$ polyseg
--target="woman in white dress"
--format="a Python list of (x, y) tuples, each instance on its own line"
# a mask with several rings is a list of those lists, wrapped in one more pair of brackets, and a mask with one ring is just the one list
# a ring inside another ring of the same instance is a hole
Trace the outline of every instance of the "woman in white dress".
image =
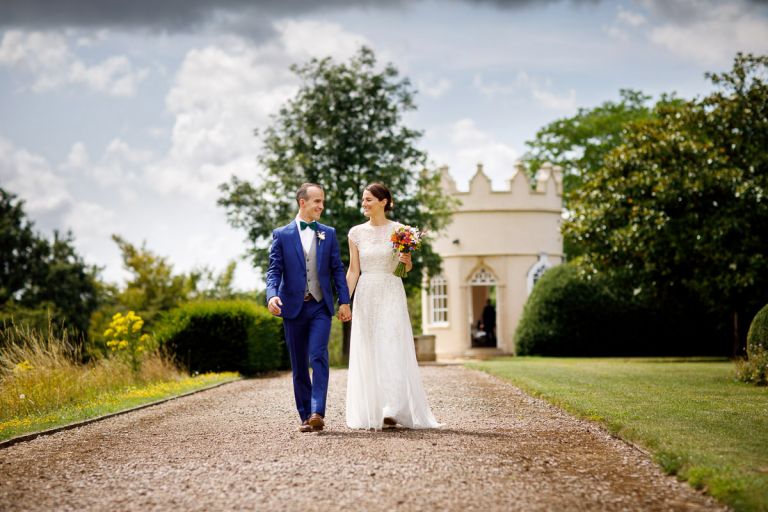
[(348, 427), (359, 429), (380, 429), (398, 424), (408, 428), (435, 428), (440, 426), (431, 412), (422, 384), (415, 353), (413, 337), (402, 279), (392, 274), (399, 261), (403, 261), (409, 271), (412, 267), (411, 254), (394, 255), (390, 239), (391, 233), (403, 225), (386, 219), (386, 213), (392, 210), (393, 202), (389, 190), (379, 182), (367, 186), (362, 197), (362, 209), (369, 222), (355, 226), (349, 231), (350, 263), (346, 278), (350, 293), (354, 293), (346, 406), (346, 420)]

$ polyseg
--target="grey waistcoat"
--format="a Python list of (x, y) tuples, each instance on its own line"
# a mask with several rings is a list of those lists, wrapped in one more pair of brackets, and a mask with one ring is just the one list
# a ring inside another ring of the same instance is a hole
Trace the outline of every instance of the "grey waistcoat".
[(306, 269), (307, 283), (306, 282), (305, 295), (310, 292), (318, 303), (322, 300), (323, 296), (318, 277), (317, 268), (317, 236), (315, 233), (312, 238), (312, 242), (310, 246), (309, 253), (305, 252)]

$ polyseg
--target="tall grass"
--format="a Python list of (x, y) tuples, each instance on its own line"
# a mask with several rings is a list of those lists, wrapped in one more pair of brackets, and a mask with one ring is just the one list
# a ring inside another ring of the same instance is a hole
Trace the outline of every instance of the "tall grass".
[(63, 408), (97, 400), (99, 396), (134, 386), (181, 379), (186, 376), (163, 354), (157, 351), (146, 355), (138, 372), (132, 371), (130, 363), (125, 357), (97, 358), (83, 365), (80, 349), (68, 339), (66, 334), (56, 336), (50, 328), (47, 333), (41, 333), (28, 327), (12, 325), (5, 327), (0, 335), (0, 423), (16, 418), (42, 415)]

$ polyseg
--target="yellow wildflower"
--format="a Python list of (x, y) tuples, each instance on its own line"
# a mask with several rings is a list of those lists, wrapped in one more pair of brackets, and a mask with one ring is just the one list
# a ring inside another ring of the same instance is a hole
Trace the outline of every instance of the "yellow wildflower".
[(15, 365), (14, 370), (15, 373), (22, 373), (26, 371), (32, 370), (34, 368), (28, 360), (25, 360)]

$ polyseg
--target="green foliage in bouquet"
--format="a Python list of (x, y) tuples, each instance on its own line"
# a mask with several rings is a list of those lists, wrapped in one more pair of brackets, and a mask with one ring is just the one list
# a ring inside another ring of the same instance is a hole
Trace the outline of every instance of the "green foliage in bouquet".
[(172, 353), (178, 362), (192, 372), (225, 371), (235, 371), (249, 375), (285, 368), (287, 359), (281, 320), (273, 316), (263, 307), (249, 301), (196, 301), (181, 306), (162, 315), (158, 325), (156, 334), (158, 341)]

